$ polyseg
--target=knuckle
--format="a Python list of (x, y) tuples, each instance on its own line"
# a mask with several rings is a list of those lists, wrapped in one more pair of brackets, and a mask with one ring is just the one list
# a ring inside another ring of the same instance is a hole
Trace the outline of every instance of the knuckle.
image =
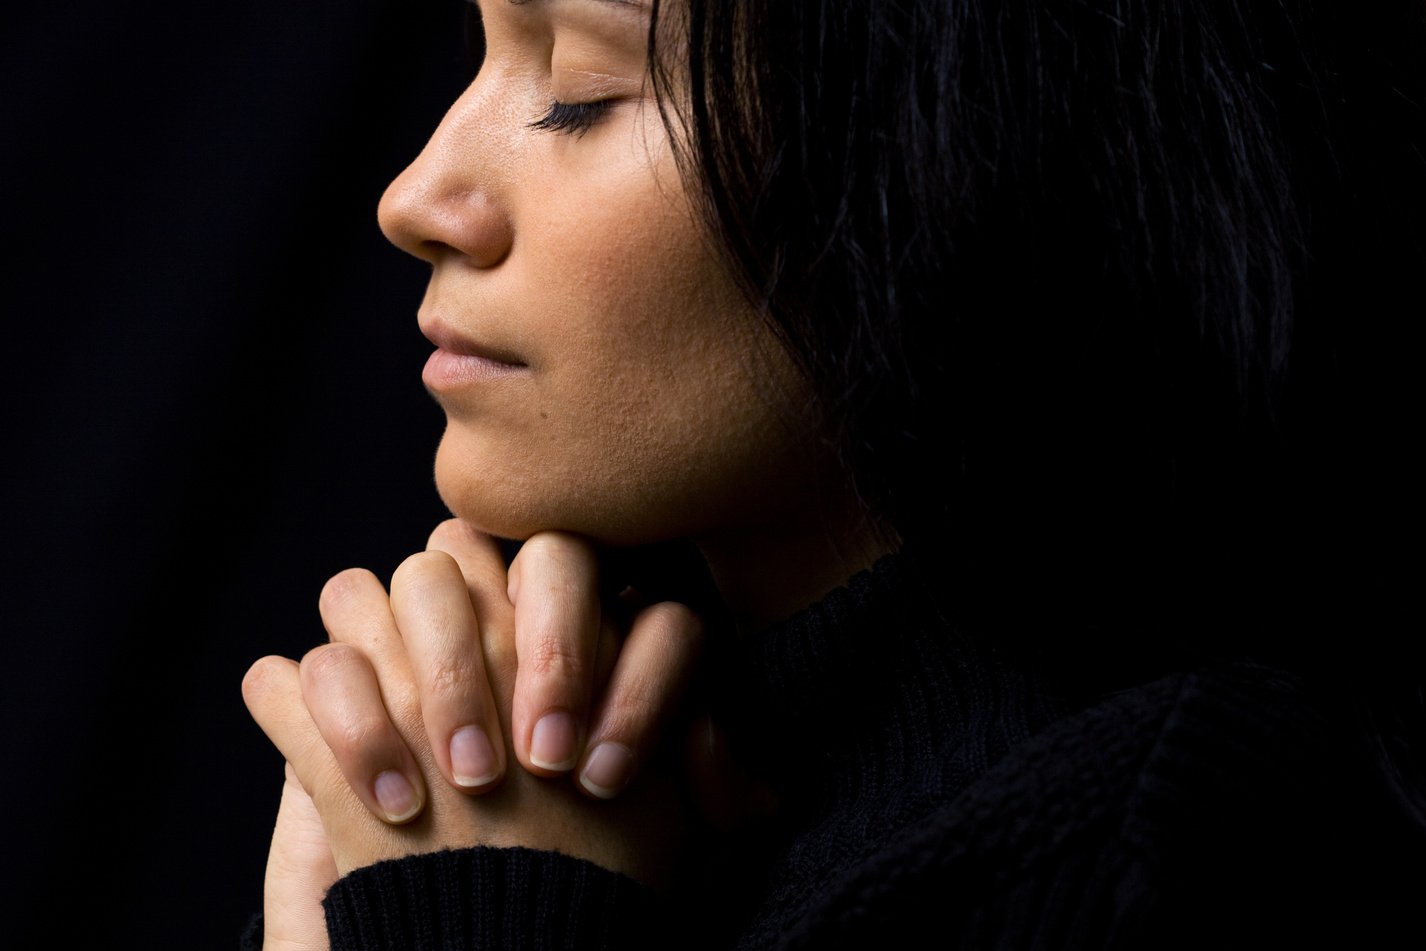
[(448, 583), (460, 577), (460, 571), (453, 558), (443, 551), (422, 551), (407, 557), (398, 567), (393, 575), (392, 584), (393, 590), (398, 588), (418, 590)]
[(307, 652), (301, 660), (300, 669), (305, 682), (326, 682), (342, 680), (358, 670), (357, 665), (364, 662), (364, 657), (358, 649), (347, 644), (339, 643), (333, 643), (318, 646)]
[(382, 590), (380, 582), (372, 572), (363, 568), (350, 568), (340, 572), (332, 577), (325, 583), (319, 596), (319, 611), (325, 616), (357, 602), (366, 597), (375, 589)]
[(329, 724), (323, 734), (334, 754), (345, 760), (358, 759), (378, 751), (385, 752), (389, 733), (389, 725), (385, 718), (370, 714), (363, 714), (349, 717), (337, 723)]
[(426, 681), (429, 694), (435, 698), (447, 698), (461, 696), (469, 692), (476, 683), (479, 672), (471, 661), (459, 658), (449, 658), (438, 662), (428, 671)]
[(603, 717), (602, 737), (623, 743), (632, 748), (636, 748), (658, 728), (663, 710), (656, 700), (654, 692), (646, 687), (631, 687), (612, 698)]
[(428, 538), (427, 548), (458, 544), (465, 539), (465, 528), (459, 519), (452, 518), (444, 521), (437, 525)]
[(254, 662), (245, 674), (242, 681), (242, 694), (249, 707), (256, 701), (270, 692), (275, 681), (281, 674), (284, 666), (292, 662), (285, 658), (274, 656), (266, 656)]
[(614, 708), (619, 714), (619, 719), (634, 723), (646, 723), (656, 718), (662, 708), (660, 692), (656, 689), (651, 678), (646, 676), (632, 677), (623, 687), (614, 701)]
[(584, 670), (584, 661), (572, 643), (554, 632), (546, 630), (537, 632), (531, 640), (528, 656), (523, 654), (519, 658), (519, 664), (528, 666), (531, 671), (538, 676), (565, 679), (577, 679)]
[(700, 641), (704, 629), (702, 619), (686, 605), (676, 602), (660, 602), (645, 608), (640, 614), (640, 622), (648, 624), (662, 639), (677, 644)]

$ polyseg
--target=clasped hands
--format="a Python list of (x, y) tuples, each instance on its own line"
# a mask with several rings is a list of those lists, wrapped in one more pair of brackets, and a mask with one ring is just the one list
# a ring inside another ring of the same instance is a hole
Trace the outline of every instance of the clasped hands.
[(453, 519), (436, 528), (425, 551), (407, 558), (392, 577), (390, 594), (372, 573), (353, 569), (337, 575), (324, 587), (318, 607), (331, 640), (297, 662), (276, 656), (257, 660), (243, 680), (243, 696), (254, 718), (287, 761), (287, 775), (264, 886), (267, 951), (326, 947), (320, 899), (340, 875), (385, 859), (466, 846), (522, 846), (560, 851), (655, 884), (668, 877), (686, 817), (671, 777), (648, 769), (627, 795), (619, 795), (647, 761), (690, 678), (704, 634), (701, 620), (681, 604), (666, 602), (639, 607), (620, 631), (600, 606), (595, 555), (586, 542), (557, 532), (537, 535), (524, 545), (508, 569), (496, 542)]

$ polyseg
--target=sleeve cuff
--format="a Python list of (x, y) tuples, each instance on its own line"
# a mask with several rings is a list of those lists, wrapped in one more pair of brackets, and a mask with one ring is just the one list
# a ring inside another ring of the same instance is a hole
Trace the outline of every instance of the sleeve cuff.
[(424, 854), (383, 862), (351, 872), (332, 887), (323, 901), (332, 951), (442, 949), (625, 949), (649, 947), (658, 931), (659, 908), (651, 891), (629, 878), (589, 862), (554, 852), (481, 847)]

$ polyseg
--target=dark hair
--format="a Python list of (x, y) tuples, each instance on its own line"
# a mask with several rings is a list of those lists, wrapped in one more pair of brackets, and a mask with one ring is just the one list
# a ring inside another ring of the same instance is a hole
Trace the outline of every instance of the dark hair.
[(654, 80), (689, 183), (747, 296), (764, 312), (819, 393), (825, 431), (861, 496), (914, 549), (934, 556), (985, 616), (1049, 631), (1081, 649), (1092, 631), (1106, 654), (1146, 645), (1315, 666), (1371, 686), (1374, 742), (1422, 710), (1419, 635), (1403, 624), (1408, 578), (1389, 541), (1416, 542), (1405, 523), (1414, 391), (1403, 330), (1420, 319), (1426, 272), (1426, 4), (1404, 0), (1365, 6), (1303, 0), (1147, 0), (1140, 2), (1013, 0), (687, 0), (688, 94), (673, 94), (673, 72), (657, 67)]

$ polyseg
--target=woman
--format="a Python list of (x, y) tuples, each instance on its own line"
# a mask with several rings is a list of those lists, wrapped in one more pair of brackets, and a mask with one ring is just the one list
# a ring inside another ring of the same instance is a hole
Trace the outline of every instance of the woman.
[[(266, 882), (268, 948), (358, 947), (867, 945), (935, 939), (952, 947), (1254, 946), (1328, 935), (1385, 940), (1407, 925), (1424, 877), (1419, 652), (1401, 636), (1402, 570), (1383, 547), (1409, 484), (1396, 447), (1409, 392), (1399, 335), (1423, 269), (1426, 29), (1420, 4), (1397, 2), (1369, 23), (1325, 4), (935, 2), (480, 0), (485, 56), (478, 76), (382, 203), (381, 224), (394, 243), (434, 265), (419, 325), (437, 347), (423, 378), (448, 415), (436, 481), (455, 516), (391, 581), (344, 572), (322, 594), (330, 643), (297, 663), (266, 657), (243, 684), (250, 709), (290, 764)], [(653, 748), (686, 694), (707, 625), (701, 694), (721, 728), (696, 730), (692, 813)], [(668, 569), (667, 543), (694, 542), (718, 589), (715, 608), (681, 592), (698, 572)], [(507, 569), (492, 536), (530, 540)]]

